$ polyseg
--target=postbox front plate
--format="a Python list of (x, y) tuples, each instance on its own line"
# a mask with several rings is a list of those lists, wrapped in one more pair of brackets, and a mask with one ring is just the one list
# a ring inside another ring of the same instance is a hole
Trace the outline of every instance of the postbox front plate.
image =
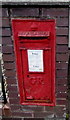
[(43, 105), (54, 106), (55, 104), (55, 21), (53, 20), (23, 20), (13, 19), (12, 22), (12, 28), (14, 40), (14, 47), (16, 59), (17, 74), (18, 78), (18, 82), (20, 94), (20, 103), (24, 105), (32, 104), (37, 105)]

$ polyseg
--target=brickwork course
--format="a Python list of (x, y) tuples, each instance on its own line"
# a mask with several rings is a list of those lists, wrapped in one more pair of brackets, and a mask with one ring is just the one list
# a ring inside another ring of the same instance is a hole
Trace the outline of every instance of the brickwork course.
[[(1, 25), (0, 28), (2, 27), (2, 51), (3, 55), (4, 69), (5, 69), (4, 73), (6, 77), (7, 83), (8, 84), (7, 88), (9, 92), (9, 99), (11, 111), (12, 114), (9, 119), (11, 119), (15, 117), (15, 119), (20, 118), (17, 120), (29, 120), (29, 118), (33, 120), (33, 118), (38, 118), (35, 120), (54, 120), (60, 119), (58, 120), (65, 120), (66, 116), (66, 112), (67, 114), (69, 111), (68, 98), (67, 100), (68, 92), (67, 94), (68, 88), (68, 80), (69, 82), (68, 71), (69, 53), (68, 47), (69, 35), (69, 4), (67, 3), (61, 3), (57, 5), (57, 3), (53, 4), (54, 5), (50, 4), (50, 5), (46, 3), (46, 5), (37, 5), (33, 3), (30, 5), (25, 5), (25, 3), (19, 3), (15, 2), (15, 4), (13, 3), (3, 3), (2, 10), (2, 26)], [(16, 72), (15, 56), (14, 51), (14, 46), (13, 39), (12, 34), (13, 36), (11, 25), (11, 20), (12, 18), (19, 19), (17, 18), (24, 19), (56, 19), (56, 89), (55, 87), (56, 91), (55, 97), (56, 95), (56, 105), (55, 107), (45, 106), (27, 105), (21, 105), (19, 102), (20, 96), (19, 92), (18, 83)], [(4, 120), (9, 118), (3, 118)], [(62, 5), (65, 4), (64, 6)]]

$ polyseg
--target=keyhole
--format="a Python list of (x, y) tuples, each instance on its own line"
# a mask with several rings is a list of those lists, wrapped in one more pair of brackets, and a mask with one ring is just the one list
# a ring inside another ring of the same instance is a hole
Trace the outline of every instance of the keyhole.
[(29, 75), (26, 76), (29, 77)]

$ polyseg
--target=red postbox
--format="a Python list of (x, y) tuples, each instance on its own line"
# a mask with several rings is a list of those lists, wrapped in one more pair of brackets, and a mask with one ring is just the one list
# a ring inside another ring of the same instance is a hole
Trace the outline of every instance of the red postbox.
[(20, 103), (23, 105), (41, 105), (54, 106), (55, 104), (55, 20), (27, 20), (13, 19), (12, 22), (12, 28), (14, 40), (14, 47), (16, 59), (17, 74), (18, 78), (18, 82), (20, 94)]

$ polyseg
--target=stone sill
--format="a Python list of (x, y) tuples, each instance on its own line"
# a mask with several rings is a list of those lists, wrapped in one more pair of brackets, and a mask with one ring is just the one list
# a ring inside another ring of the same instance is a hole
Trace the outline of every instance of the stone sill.
[[(0, 1), (0, 4), (3, 5), (22, 5), (20, 6), (25, 5), (25, 6), (28, 5), (62, 5), (67, 6), (65, 5), (70, 5), (70, 4), (69, 0), (68, 2), (54, 2), (55, 1), (53, 0), (53, 2), (48, 2), (50, 1), (47, 2), (46, 0), (34, 0), (36, 1), (32, 0), (25, 0), (27, 1), (23, 0), (20, 0), (20, 2), (17, 0), (16, 2), (11, 0), (10, 1), (8, 0), (3, 0), (3, 2)], [(62, 1), (63, 1), (64, 0), (62, 0)]]

